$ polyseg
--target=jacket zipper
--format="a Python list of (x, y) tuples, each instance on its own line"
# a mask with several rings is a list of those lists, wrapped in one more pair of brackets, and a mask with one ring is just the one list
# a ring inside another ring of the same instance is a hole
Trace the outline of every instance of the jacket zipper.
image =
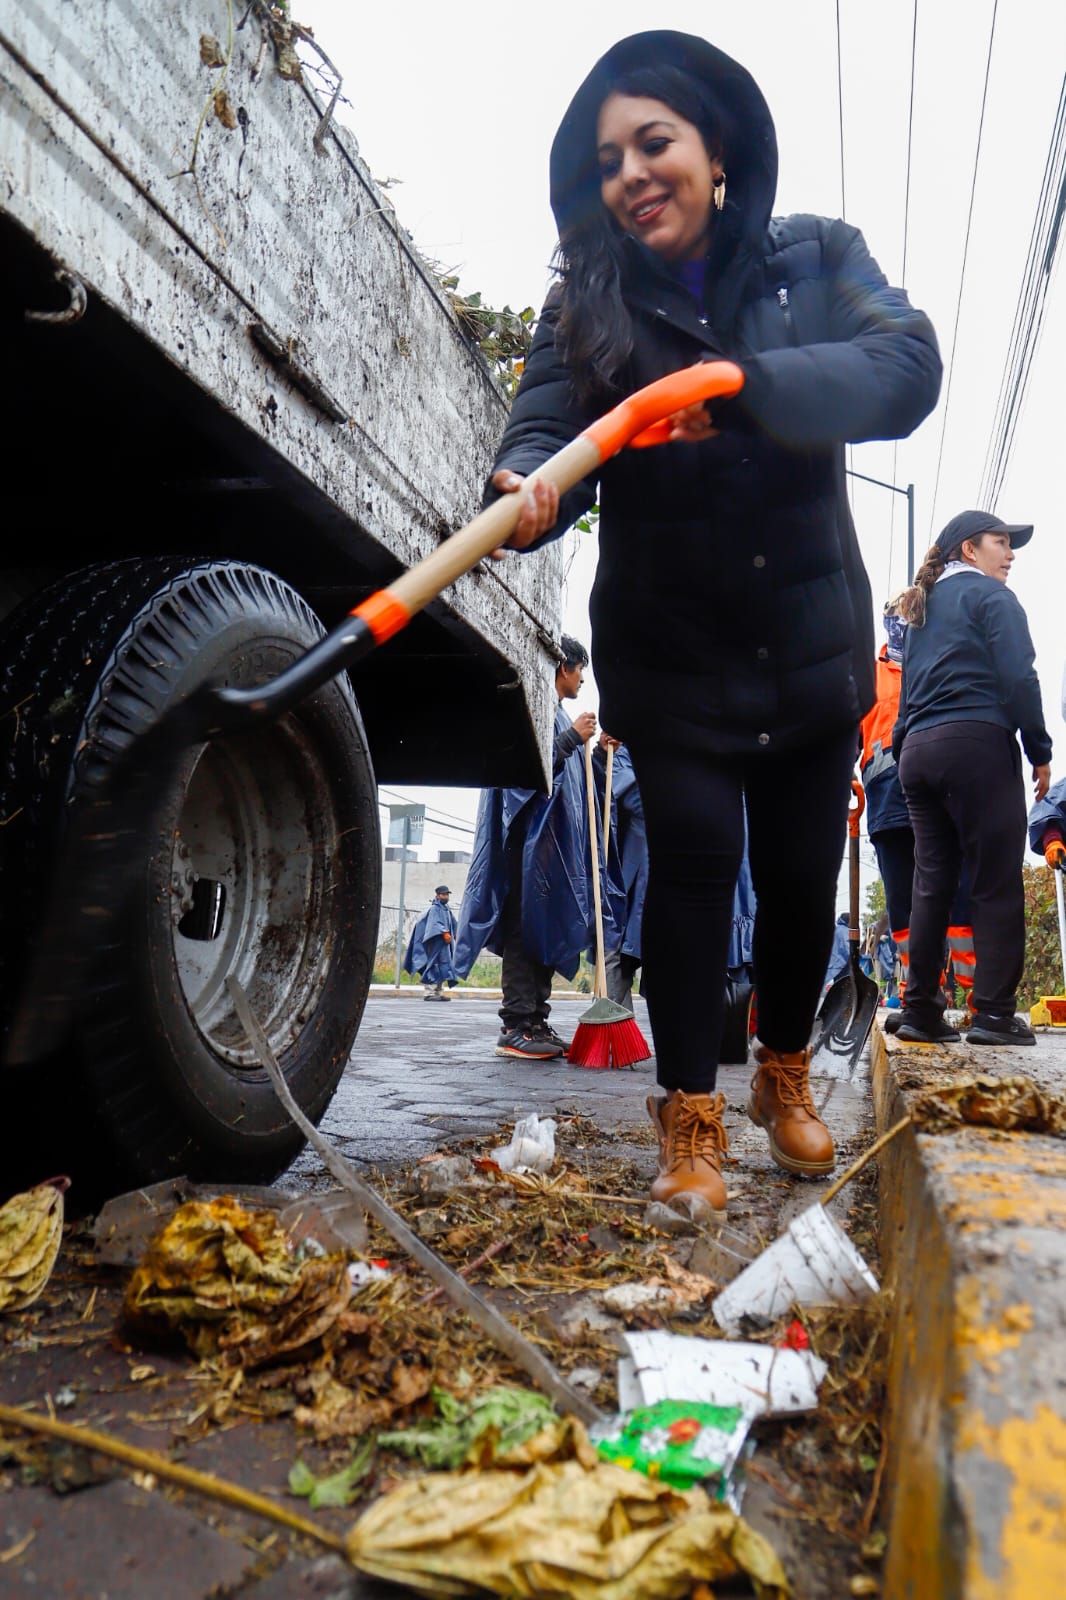
[(794, 331), (787, 287), (782, 286), (777, 291), (778, 302), (784, 317), (785, 325), (791, 340), (794, 336)]

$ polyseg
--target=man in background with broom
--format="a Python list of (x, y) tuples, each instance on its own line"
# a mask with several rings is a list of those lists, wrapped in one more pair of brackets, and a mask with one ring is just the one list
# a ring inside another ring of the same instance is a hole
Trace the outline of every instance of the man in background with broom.
[(484, 947), (502, 957), (501, 1029), (495, 1054), (539, 1061), (563, 1056), (568, 1045), (549, 1025), (551, 983), (555, 970), (572, 979), (592, 938), (591, 869), (583, 758), (583, 745), (596, 734), (596, 716), (586, 710), (571, 721), (562, 704), (578, 696), (589, 659), (585, 646), (571, 636), (561, 636), (554, 684), (558, 698), (553, 739), (553, 783), (550, 797), (531, 789), (487, 789), (481, 793), (471, 866), (465, 889), (455, 948), (456, 974), (465, 978)]

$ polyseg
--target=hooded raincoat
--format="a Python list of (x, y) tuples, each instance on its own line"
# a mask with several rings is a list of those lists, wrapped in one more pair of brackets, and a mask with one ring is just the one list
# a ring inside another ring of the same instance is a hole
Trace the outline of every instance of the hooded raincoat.
[[(715, 223), (703, 297), (695, 300), (676, 271), (633, 238), (624, 237), (622, 294), (632, 322), (633, 347), (617, 390), (594, 407), (580, 404), (556, 344), (561, 292), (549, 295), (495, 464), (528, 475), (620, 396), (701, 358), (738, 361), (746, 380), (739, 397), (711, 413), (720, 433), (707, 441), (624, 451), (603, 466), (598, 489), (600, 557), (592, 598), (593, 658), (604, 726), (626, 741), (653, 727), (664, 741), (722, 754), (788, 750), (856, 724), (874, 700), (872, 603), (845, 492), (844, 443), (905, 436), (933, 409), (942, 368), (931, 324), (882, 274), (857, 228), (816, 216), (771, 217), (777, 174), (776, 137), (767, 104), (749, 72), (701, 38), (666, 31), (641, 34), (617, 43), (594, 67), (563, 118), (551, 154), (551, 199), (562, 237), (588, 208), (602, 206), (596, 151), (597, 110), (619, 74), (653, 59), (682, 67), (712, 88), (732, 126), (725, 208)], [(554, 538), (594, 502), (597, 485), (589, 480), (564, 496)]]
[(435, 897), (412, 931), (404, 957), (403, 968), (409, 973), (418, 973), (426, 985), (447, 984), (454, 987), (457, 982), (453, 957), (457, 920), (449, 905)]

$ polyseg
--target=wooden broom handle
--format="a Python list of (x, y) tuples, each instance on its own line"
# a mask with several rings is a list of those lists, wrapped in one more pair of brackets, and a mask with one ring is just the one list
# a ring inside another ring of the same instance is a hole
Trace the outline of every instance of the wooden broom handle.
[(592, 759), (592, 738), (584, 741), (584, 751), (592, 872), (592, 883), (595, 918), (596, 949), (594, 985), (594, 999), (606, 998), (606, 977), (603, 944), (603, 922), (600, 890), (599, 849), (599, 832), (595, 801)]
[(604, 865), (606, 871), (609, 860), (609, 843), (614, 745), (608, 745), (606, 749), (606, 772), (603, 823), (603, 843)]

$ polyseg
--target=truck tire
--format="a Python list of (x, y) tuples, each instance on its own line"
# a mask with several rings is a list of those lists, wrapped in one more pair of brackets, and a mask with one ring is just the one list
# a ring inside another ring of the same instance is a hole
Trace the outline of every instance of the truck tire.
[[(358, 709), (346, 676), (332, 681), (277, 723), (190, 750), (163, 800), (162, 829), (114, 884), (112, 902), (103, 906), (101, 945), (88, 966), (72, 1038), (48, 1067), (47, 1096), (90, 1113), (73, 1153), (80, 1175), (143, 1183), (179, 1173), (225, 1181), (268, 1181), (288, 1164), (303, 1144), (244, 1037), (223, 984), (228, 973), (239, 976), (299, 1104), (314, 1121), (322, 1115), (347, 1064), (369, 989), (380, 902), (380, 845), (375, 780)], [(134, 734), (152, 724), (166, 705), (205, 679), (245, 687), (271, 679), (323, 634), (321, 623), (294, 590), (268, 571), (244, 563), (173, 558), (125, 561), (84, 569), (25, 604), (7, 620), (0, 643), (0, 711), (8, 709), (0, 784), (0, 1001), (8, 1026), (47, 889), (67, 804), (78, 802), (79, 752), (90, 744), (98, 761), (108, 742), (96, 733), (117, 720)]]

